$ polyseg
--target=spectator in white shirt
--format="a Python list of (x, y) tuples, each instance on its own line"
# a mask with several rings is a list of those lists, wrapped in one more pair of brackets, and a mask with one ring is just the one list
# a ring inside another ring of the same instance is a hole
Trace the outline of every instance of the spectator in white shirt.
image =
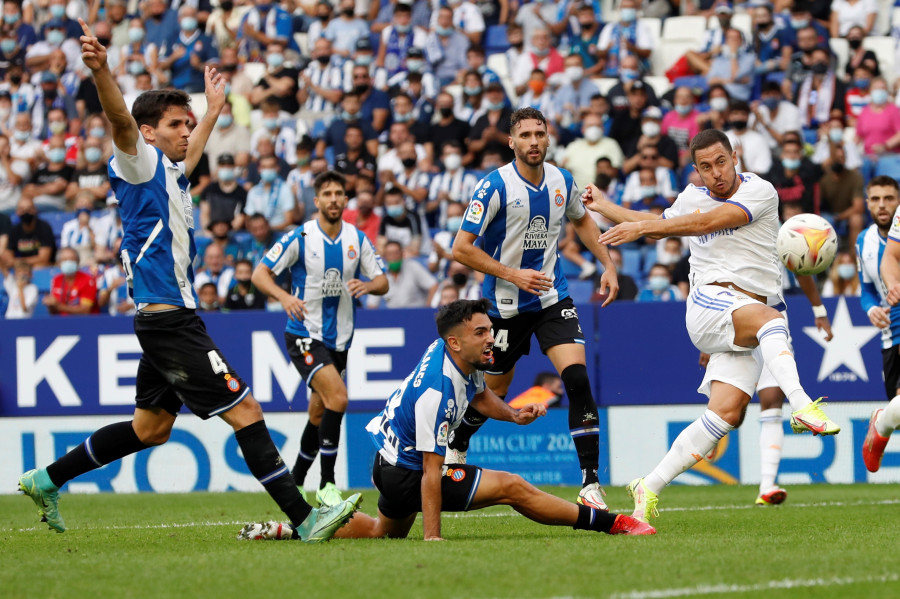
[(224, 301), (227, 296), (232, 284), (235, 269), (225, 264), (225, 255), (223, 250), (217, 243), (212, 243), (206, 249), (204, 253), (204, 268), (195, 275), (194, 288), (198, 291), (206, 284), (212, 283), (216, 286), (219, 303), (224, 305)]
[(39, 296), (38, 288), (31, 282), (32, 268), (26, 261), (18, 261), (15, 266), (14, 272), (10, 272), (4, 281), (5, 288), (9, 301), (5, 315), (5, 319), (14, 319), (29, 318), (33, 315)]
[(767, 174), (772, 166), (772, 153), (763, 135), (755, 131), (748, 129), (748, 123), (750, 112), (750, 107), (745, 101), (736, 100), (731, 103), (728, 120), (732, 128), (726, 133), (737, 155), (738, 159), (738, 172), (748, 171), (763, 176)]

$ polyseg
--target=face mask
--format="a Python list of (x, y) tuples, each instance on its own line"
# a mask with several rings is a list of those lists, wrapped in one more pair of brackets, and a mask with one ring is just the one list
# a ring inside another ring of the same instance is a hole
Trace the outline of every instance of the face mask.
[(274, 130), (278, 128), (278, 117), (267, 117), (263, 119), (264, 127), (270, 131)]
[(870, 85), (870, 79), (854, 79), (853, 82), (853, 86), (861, 90), (867, 90)]
[(797, 170), (800, 166), (802, 160), (795, 158), (794, 159), (788, 158), (783, 158), (781, 162), (783, 166), (786, 170)]
[(70, 276), (76, 273), (78, 269), (78, 262), (73, 260), (65, 260), (60, 262), (60, 269), (62, 273), (67, 276)]
[(330, 57), (327, 55), (323, 55), (316, 58), (317, 62), (323, 67), (327, 65), (330, 61)]
[(49, 12), (52, 18), (57, 18), (55, 19), (63, 18), (65, 14), (65, 5), (51, 5), (49, 8)]
[(48, 124), (48, 129), (54, 134), (58, 134), (62, 133), (66, 130), (67, 126), (65, 122), (59, 121), (53, 121)]
[(543, 49), (532, 48), (532, 53), (536, 55), (536, 56), (543, 57), (548, 55), (549, 53), (549, 48)]
[(861, 47), (862, 43), (862, 39), (848, 39), (848, 45), (850, 48), (855, 50)]
[(728, 99), (720, 96), (709, 100), (710, 109), (719, 112), (725, 112), (728, 108)]
[(453, 216), (447, 218), (447, 230), (452, 233), (457, 233), (461, 227), (463, 220), (463, 216)]
[(356, 65), (364, 66), (368, 67), (373, 61), (374, 56), (370, 55), (360, 55), (356, 57), (355, 62)]
[(90, 129), (89, 133), (91, 137), (96, 137), (94, 138), (102, 139), (106, 134), (105, 129), (101, 127), (95, 127)]
[(678, 114), (683, 117), (689, 114), (692, 110), (693, 106), (689, 104), (675, 104), (675, 109)]
[(445, 157), (443, 162), (446, 169), (450, 171), (454, 171), (458, 169), (461, 165), (461, 156), (458, 154), (450, 154)]
[(405, 208), (401, 205), (393, 205), (385, 207), (385, 213), (392, 218), (397, 218), (401, 217), (404, 213)]
[(66, 148), (53, 148), (48, 151), (47, 155), (48, 159), (51, 163), (57, 164), (61, 163), (65, 160), (66, 152)]
[(213, 311), (218, 309), (218, 302), (209, 303), (200, 301), (200, 306), (202, 310), (206, 310)]
[(841, 279), (848, 280), (853, 279), (856, 275), (857, 271), (855, 266), (851, 264), (838, 264), (837, 271), (838, 275)]
[(407, 62), (407, 68), (409, 72), (419, 73), (425, 71), (425, 63), (423, 60), (413, 59), (409, 59)]
[(620, 77), (622, 81), (628, 82), (636, 80), (639, 78), (639, 71), (632, 69), (620, 69)]
[(657, 137), (660, 133), (660, 124), (655, 121), (649, 121), (642, 124), (642, 132), (644, 136), (651, 137)]
[(401, 162), (405, 168), (411, 168), (415, 167), (417, 161), (416, 158), (404, 158)]
[(629, 23), (634, 22), (636, 18), (637, 12), (635, 8), (624, 8), (620, 10), (620, 17), (621, 21), (625, 23)]
[(732, 129), (739, 131), (746, 129), (747, 125), (747, 120), (734, 120), (730, 122), (730, 126), (731, 124)]
[(98, 36), (98, 41), (101, 45), (108, 48), (111, 42), (111, 38), (99, 38)]
[(59, 45), (65, 40), (65, 36), (64, 32), (55, 29), (49, 31), (46, 36), (47, 42), (52, 45)]
[(780, 102), (779, 98), (772, 97), (762, 98), (762, 103), (770, 112), (776, 110)]
[(411, 29), (411, 25), (409, 24), (402, 25), (398, 24), (394, 24), (394, 28), (397, 32), (401, 34), (405, 34), (409, 32)]
[(790, 24), (793, 29), (798, 30), (807, 27), (810, 22), (806, 19), (790, 19)]
[(584, 136), (586, 140), (590, 143), (595, 143), (599, 141), (603, 136), (603, 131), (602, 127), (596, 126), (589, 126), (584, 131)]
[(5, 54), (11, 54), (15, 49), (17, 45), (17, 41), (12, 39), (4, 39), (0, 41), (0, 50)]
[(278, 171), (273, 169), (265, 169), (260, 171), (260, 176), (261, 180), (265, 182), (270, 183), (275, 181), (278, 175)]
[(571, 67), (566, 67), (565, 72), (566, 76), (570, 82), (575, 82), (580, 80), (583, 78), (584, 70), (581, 66), (573, 66)]
[(135, 43), (139, 42), (143, 40), (145, 34), (143, 29), (137, 28), (130, 28), (128, 31), (128, 38), (131, 43)]
[(757, 28), (764, 31), (768, 29), (774, 23), (771, 21), (763, 21), (757, 23)]
[(464, 86), (464, 94), (468, 96), (474, 96), (478, 95), (482, 93), (482, 86)]
[(82, 214), (90, 216), (90, 210), (89, 210), (85, 208), (81, 208), (81, 209), (76, 210), (76, 218), (80, 218)]
[(660, 292), (665, 290), (670, 286), (669, 278), (664, 276), (651, 276), (648, 280), (648, 287), (652, 290), (656, 292)]
[(296, 164), (299, 166), (306, 166), (311, 162), (311, 158), (308, 156), (304, 156), (302, 157), (298, 156), (297, 159)]
[(90, 147), (85, 149), (84, 153), (85, 159), (88, 163), (95, 163), (100, 161), (102, 157), (102, 149), (95, 147)]
[(136, 61), (131, 61), (128, 65), (128, 70), (131, 75), (135, 76), (145, 73), (145, 68), (142, 62)]
[(835, 162), (831, 164), (831, 169), (833, 173), (839, 175), (843, 172), (845, 168), (845, 164), (843, 163)]
[(354, 16), (354, 8), (347, 8), (343, 10), (342, 9), (341, 14), (344, 16), (351, 18)]
[(20, 142), (26, 142), (30, 137), (30, 132), (27, 131), (15, 130), (13, 134), (16, 140)]
[(487, 109), (490, 111), (502, 111), (505, 106), (506, 105), (502, 102), (495, 102), (497, 103), (488, 102), (487, 105)]
[(389, 271), (393, 273), (397, 273), (401, 270), (402, 264), (402, 260), (393, 261), (387, 262), (387, 266)]
[(436, 32), (439, 36), (444, 37), (448, 37), (452, 35), (454, 31), (454, 27), (441, 27), (436, 27)]
[(230, 127), (233, 123), (233, 115), (220, 115), (218, 118), (216, 123), (219, 128), (226, 128)]
[(879, 106), (883, 105), (887, 102), (888, 98), (888, 92), (884, 89), (879, 88), (872, 90), (870, 95), (872, 103)]
[(454, 111), (453, 107), (441, 107), (439, 110), (440, 114), (443, 118), (447, 118), (453, 116), (454, 112)]
[(55, 88), (48, 90), (43, 90), (42, 92), (44, 97), (51, 100), (57, 98), (58, 94), (58, 90)]
[(657, 196), (657, 191), (656, 186), (640, 186), (640, 194), (642, 198), (651, 198)]
[(34, 222), (37, 216), (33, 213), (27, 212), (20, 215), (20, 221), (25, 224), (30, 224)]
[(823, 75), (827, 73), (829, 68), (829, 64), (822, 62), (816, 62), (811, 66), (811, 70), (813, 74), (819, 75)]
[(371, 86), (370, 84), (358, 84), (353, 87), (355, 93), (358, 95), (364, 95), (370, 90)]
[(358, 120), (361, 116), (361, 112), (350, 113), (344, 110), (341, 115), (343, 120), (348, 121), (354, 121)]
[(669, 265), (677, 263), (681, 258), (680, 254), (675, 254), (668, 252), (660, 252), (657, 256), (656, 261), (664, 265)]
[(546, 85), (546, 81), (534, 80), (530, 80), (528, 83), (530, 89), (535, 96), (538, 96), (542, 94), (544, 90)]
[(11, 25), (15, 24), (19, 21), (20, 17), (19, 12), (14, 14), (4, 14), (3, 19), (5, 23)]
[(269, 54), (266, 58), (267, 63), (270, 67), (274, 68), (278, 68), (283, 64), (284, 60), (284, 56), (281, 54)]
[(192, 17), (185, 17), (180, 20), (180, 26), (182, 30), (187, 32), (191, 32), (197, 29), (198, 22), (196, 18)]
[(409, 122), (413, 117), (412, 113), (408, 113), (402, 114), (398, 113), (394, 113), (393, 118), (394, 122), (402, 123)]
[(21, 83), (22, 79), (22, 75), (20, 74), (14, 74), (16, 75), (11, 75), (9, 76), (11, 84), (18, 85)]
[(220, 6), (224, 12), (228, 12), (234, 9), (234, 4), (232, 0), (225, 0), (221, 2), (220, 1)]
[(830, 129), (828, 134), (831, 141), (835, 143), (840, 143), (843, 139), (843, 131), (838, 128)]
[(460, 287), (464, 286), (468, 280), (468, 276), (464, 273), (456, 273), (452, 275), (452, 281), (455, 286)]
[(230, 182), (235, 180), (235, 172), (233, 168), (218, 168), (218, 177), (220, 181), (226, 182)]

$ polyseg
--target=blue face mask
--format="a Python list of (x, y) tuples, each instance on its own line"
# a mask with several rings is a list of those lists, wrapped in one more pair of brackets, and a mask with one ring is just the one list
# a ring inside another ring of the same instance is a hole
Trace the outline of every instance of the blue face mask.
[(283, 64), (284, 60), (284, 56), (281, 54), (270, 54), (266, 56), (266, 61), (269, 66), (273, 68), (278, 68)]
[(478, 95), (482, 93), (482, 86), (465, 86), (463, 90), (465, 95), (470, 96), (474, 96)]
[(761, 100), (762, 104), (770, 111), (776, 110), (780, 101), (778, 98), (772, 97), (766, 97)]
[(675, 104), (675, 109), (677, 113), (681, 116), (685, 116), (691, 112), (693, 106), (689, 104)]
[(105, 129), (101, 127), (95, 127), (90, 129), (89, 135), (96, 138), (101, 139), (106, 135)]
[(409, 24), (404, 25), (396, 24), (395, 23), (394, 28), (398, 33), (404, 34), (408, 33), (411, 29), (411, 25)]
[(226, 168), (218, 168), (218, 177), (220, 181), (226, 182), (230, 182), (236, 179), (234, 168), (224, 167)]
[(385, 211), (387, 215), (393, 218), (397, 218), (401, 217), (404, 213), (405, 208), (399, 204), (397, 205), (385, 206)]
[(828, 134), (831, 141), (835, 143), (839, 143), (843, 141), (843, 131), (840, 129), (834, 128), (836, 129), (830, 129)]
[(66, 148), (52, 148), (47, 152), (47, 156), (48, 160), (52, 163), (57, 164), (64, 162), (66, 155)]
[(838, 275), (841, 279), (848, 280), (852, 279), (856, 276), (857, 270), (855, 266), (851, 264), (839, 264), (837, 267), (837, 271)]
[(637, 70), (629, 69), (620, 69), (620, 76), (621, 80), (627, 82), (637, 80), (641, 74)]
[(15, 13), (13, 14), (4, 14), (3, 19), (6, 24), (12, 25), (17, 23), (20, 19), (20, 13)]
[(192, 32), (197, 29), (198, 24), (198, 20), (193, 17), (185, 17), (180, 20), (180, 26), (183, 31), (188, 32)]
[(660, 292), (666, 290), (670, 285), (669, 278), (664, 276), (659, 275), (657, 276), (652, 276), (648, 278), (648, 287), (652, 290), (656, 292)]
[(784, 168), (788, 170), (796, 170), (800, 167), (801, 159), (793, 158), (795, 159), (787, 158), (783, 158), (781, 162)]
[(487, 105), (487, 109), (493, 111), (498, 111), (502, 110), (505, 106), (506, 105), (502, 102), (493, 103), (488, 101)]
[(136, 76), (141, 74), (145, 72), (145, 68), (142, 62), (136, 61), (131, 61), (128, 65), (128, 71), (132, 76)]
[(95, 147), (86, 148), (84, 152), (85, 160), (90, 163), (95, 163), (100, 161), (102, 157), (102, 149)]
[(63, 31), (58, 30), (54, 29), (49, 31), (46, 36), (47, 42), (52, 45), (60, 45), (65, 39), (65, 35)]
[(17, 41), (12, 39), (4, 39), (0, 41), (0, 50), (5, 54), (11, 54), (15, 49), (17, 45)]
[(144, 37), (144, 30), (140, 28), (130, 28), (128, 31), (128, 38), (131, 43), (136, 43), (142, 41)]
[(351, 113), (345, 110), (341, 114), (342, 120), (347, 121), (355, 121), (359, 120), (361, 116), (361, 112)]
[(216, 123), (219, 128), (226, 128), (230, 127), (233, 123), (233, 115), (228, 115), (220, 114), (218, 118)]
[(65, 5), (51, 5), (49, 8), (49, 12), (52, 18), (59, 19), (65, 16)]
[(637, 10), (634, 8), (624, 8), (620, 10), (620, 18), (622, 22), (626, 23), (630, 23), (635, 21), (637, 14)]
[(65, 276), (70, 276), (76, 273), (78, 269), (78, 265), (77, 261), (71, 260), (65, 260), (60, 262), (60, 270)]
[(270, 183), (275, 181), (278, 175), (278, 171), (273, 169), (265, 169), (260, 171), (260, 176), (261, 180), (265, 182)]
[(447, 218), (447, 230), (452, 233), (458, 232), (461, 227), (463, 220), (463, 216), (453, 216)]
[(454, 31), (454, 27), (442, 27), (438, 26), (435, 30), (438, 35), (442, 37), (447, 37), (451, 35)]
[(870, 79), (854, 79), (852, 85), (858, 89), (865, 90), (869, 89), (870, 83)]

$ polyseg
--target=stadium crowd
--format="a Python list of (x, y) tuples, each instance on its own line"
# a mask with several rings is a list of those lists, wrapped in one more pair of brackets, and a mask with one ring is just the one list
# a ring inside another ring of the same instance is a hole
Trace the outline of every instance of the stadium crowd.
[[(78, 18), (85, 19), (109, 53), (109, 62), (129, 106), (142, 91), (169, 86), (191, 92), (196, 116), (205, 110), (203, 67), (213, 64), (227, 79), (227, 100), (202, 161), (191, 177), (198, 251), (194, 269), (201, 310), (280, 309), (251, 285), (252, 269), (279, 236), (314, 217), (313, 177), (331, 167), (347, 176), (350, 204), (344, 215), (374, 242), (389, 272), (390, 292), (370, 299), (369, 308), (431, 306), (481, 297), (478, 276), (452, 259), (451, 243), (481, 177), (513, 158), (507, 143), (511, 111), (524, 105), (539, 108), (547, 118), (552, 138), (549, 160), (570, 170), (579, 186), (592, 181), (623, 206), (660, 213), (689, 182), (699, 185), (686, 148), (695, 133), (713, 126), (727, 131), (745, 171), (757, 173), (776, 185), (783, 219), (802, 212), (819, 213), (835, 225), (843, 249), (824, 281), (823, 294), (860, 294), (852, 244), (867, 222), (863, 186), (873, 175), (900, 173), (900, 96), (895, 98), (894, 52), (900, 29), (889, 30), (891, 7), (873, 0), (682, 1), (667, 0), (604, 2), (485, 0), (314, 0), (3, 0), (0, 31), (0, 315), (17, 319), (38, 314), (134, 314), (117, 251), (122, 229), (106, 171), (112, 144), (93, 81), (81, 61)], [(620, 273), (620, 300), (678, 301), (687, 294), (687, 257), (679, 239), (630, 244), (611, 250)], [(597, 266), (570, 226), (560, 246), (575, 302), (596, 300)], [(786, 293), (797, 287), (791, 275), (785, 277)]]

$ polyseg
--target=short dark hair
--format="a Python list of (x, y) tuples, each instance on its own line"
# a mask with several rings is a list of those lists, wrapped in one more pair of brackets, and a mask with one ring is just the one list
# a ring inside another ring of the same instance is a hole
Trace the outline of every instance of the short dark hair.
[(326, 183), (334, 182), (339, 184), (342, 189), (346, 190), (346, 177), (342, 174), (333, 170), (327, 170), (317, 175), (314, 181), (314, 188), (317, 195)]
[(740, 100), (732, 100), (730, 104), (730, 111), (748, 112), (747, 113), (751, 112), (750, 105), (746, 101)]
[(296, 145), (296, 151), (307, 151), (312, 152), (315, 146), (313, 139), (307, 134), (303, 134), (299, 140)]
[(179, 107), (190, 112), (190, 97), (186, 92), (176, 89), (161, 89), (143, 92), (135, 101), (132, 108), (132, 115), (138, 126), (147, 125), (156, 128), (164, 113), (171, 107)]
[(244, 264), (248, 266), (252, 269), (254, 268), (254, 264), (252, 261), (245, 258), (243, 258), (238, 260), (234, 263), (235, 268), (240, 265)]
[(436, 316), (436, 321), (438, 333), (441, 338), (446, 339), (452, 329), (464, 322), (471, 320), (474, 314), (483, 314), (487, 315), (490, 307), (490, 302), (484, 298), (476, 300), (457, 300), (441, 307)]
[(695, 152), (712, 146), (718, 143), (722, 144), (728, 154), (732, 153), (733, 149), (727, 135), (722, 131), (715, 129), (707, 129), (700, 132), (692, 138), (690, 145), (690, 150), (692, 161), (695, 161)]
[(477, 44), (471, 44), (466, 51), (466, 53), (474, 53), (484, 57), (486, 56), (486, 51), (481, 45)]
[(885, 175), (879, 175), (872, 178), (869, 182), (866, 187), (867, 190), (873, 186), (880, 186), (891, 187), (900, 192), (900, 184), (893, 178), (889, 176)]
[(402, 190), (396, 186), (392, 186), (384, 190), (384, 196), (390, 195), (395, 196), (393, 195), (400, 196), (402, 199), (403, 194)]
[(536, 120), (541, 124), (546, 125), (547, 121), (543, 114), (539, 110), (532, 107), (524, 107), (513, 112), (510, 118), (510, 130), (516, 127), (522, 120)]

